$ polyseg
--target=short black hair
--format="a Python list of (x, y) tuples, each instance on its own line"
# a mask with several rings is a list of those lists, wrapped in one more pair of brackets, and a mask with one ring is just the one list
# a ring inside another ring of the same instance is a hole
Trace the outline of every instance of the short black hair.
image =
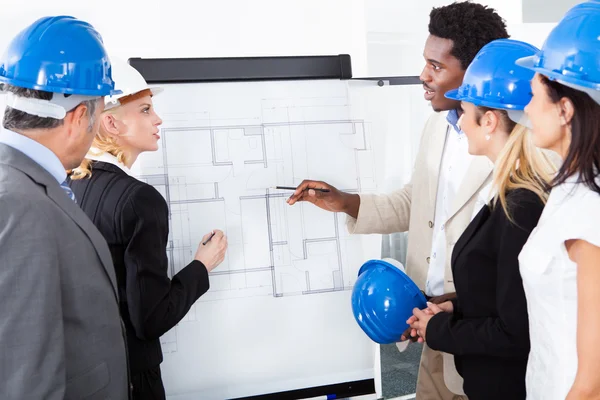
[(480, 4), (466, 1), (451, 4), (433, 9), (430, 14), (429, 33), (440, 38), (452, 40), (453, 46), (451, 54), (459, 60), (463, 69), (467, 68), (481, 48), (493, 40), (509, 37), (505, 22), (494, 9)]

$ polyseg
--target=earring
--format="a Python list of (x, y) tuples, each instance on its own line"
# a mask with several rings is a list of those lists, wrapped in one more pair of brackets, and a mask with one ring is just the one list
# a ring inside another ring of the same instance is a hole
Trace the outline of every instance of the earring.
[(488, 141), (492, 138), (491, 137), (488, 133), (485, 137), (485, 140)]

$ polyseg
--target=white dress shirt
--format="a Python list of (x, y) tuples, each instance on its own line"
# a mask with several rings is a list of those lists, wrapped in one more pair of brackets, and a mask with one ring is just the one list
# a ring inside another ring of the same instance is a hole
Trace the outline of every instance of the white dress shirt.
[(492, 191), (492, 186), (493, 182), (490, 182), (484, 186), (479, 192), (477, 196), (476, 202), (474, 206), (473, 211), (471, 218), (472, 221), (481, 210), (481, 208), (491, 202), (495, 195), (496, 191)]
[(467, 170), (474, 157), (468, 153), (468, 141), (465, 135), (456, 125), (458, 118), (456, 110), (450, 110), (447, 119), (449, 124), (446, 137), (438, 181), (431, 253), (425, 292), (430, 296), (438, 296), (444, 294), (444, 281), (446, 257), (452, 256), (446, 253), (446, 244), (445, 225), (453, 202)]
[(578, 177), (571, 177), (564, 183), (553, 189), (536, 228), (532, 232), (519, 256), (520, 268), (527, 300), (531, 345), (526, 376), (527, 400), (564, 400), (573, 384), (578, 367), (577, 344), (577, 265), (570, 260), (565, 244), (565, 240), (582, 239), (600, 248), (600, 195), (577, 181)]

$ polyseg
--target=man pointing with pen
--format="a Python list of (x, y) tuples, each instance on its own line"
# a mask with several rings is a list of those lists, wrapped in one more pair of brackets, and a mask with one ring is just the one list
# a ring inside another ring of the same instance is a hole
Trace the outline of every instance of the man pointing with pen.
[[(420, 76), (425, 91), (424, 96), (436, 112), (428, 120), (424, 128), (411, 182), (402, 188), (390, 194), (373, 195), (345, 193), (324, 182), (306, 180), (301, 183), (287, 202), (292, 205), (299, 201), (308, 201), (325, 210), (348, 214), (347, 224), (349, 232), (362, 234), (379, 233), (409, 232), (406, 272), (434, 303), (442, 303), (455, 295), (450, 264), (450, 258), (454, 245), (470, 221), (478, 202), (478, 193), (491, 179), (492, 166), (486, 158), (468, 155), (467, 141), (457, 125), (461, 104), (443, 97), (447, 91), (460, 86), (466, 69), (480, 49), (490, 41), (508, 37), (504, 21), (494, 10), (475, 3), (464, 2), (433, 9), (430, 15), (429, 34), (423, 53), (426, 64)], [(452, 357), (430, 349), (424, 344), (417, 384), (417, 400), (450, 400), (465, 399), (462, 389), (462, 380), (455, 369)], [(410, 337), (407, 331), (401, 339), (406, 340)]]

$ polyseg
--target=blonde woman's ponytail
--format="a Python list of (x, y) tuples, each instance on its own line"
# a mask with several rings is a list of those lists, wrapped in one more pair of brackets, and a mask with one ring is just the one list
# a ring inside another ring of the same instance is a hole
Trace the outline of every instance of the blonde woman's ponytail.
[[(493, 179), (493, 185), (496, 194), (494, 204), (499, 201), (510, 221), (514, 222), (511, 217), (509, 206), (506, 200), (506, 196), (509, 191), (520, 188), (529, 190), (538, 195), (542, 202), (546, 202), (548, 196), (547, 188), (556, 169), (549, 158), (539, 149), (534, 146), (529, 129), (521, 124), (515, 124), (508, 140), (496, 161)], [(502, 110), (493, 110), (504, 115), (503, 118), (508, 119), (506, 112)]]

